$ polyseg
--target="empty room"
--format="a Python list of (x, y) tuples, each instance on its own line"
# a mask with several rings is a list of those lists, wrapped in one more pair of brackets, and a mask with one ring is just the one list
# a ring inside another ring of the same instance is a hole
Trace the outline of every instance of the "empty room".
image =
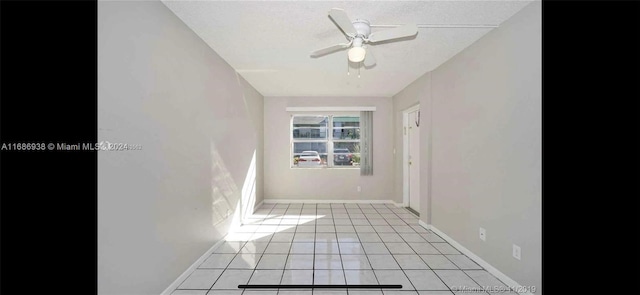
[(219, 294), (400, 294), (542, 294), (542, 113), (542, 2), (530, 1), (165, 1), (99, 1), (97, 5), (98, 140), (130, 144), (144, 148), (98, 153), (98, 294), (214, 295)]

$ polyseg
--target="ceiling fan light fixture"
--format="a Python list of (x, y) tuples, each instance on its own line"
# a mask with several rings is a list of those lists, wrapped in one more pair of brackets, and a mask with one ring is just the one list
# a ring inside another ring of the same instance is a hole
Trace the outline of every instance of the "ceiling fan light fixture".
[(366, 50), (364, 48), (360, 47), (352, 47), (348, 52), (348, 56), (350, 61), (353, 62), (362, 62), (364, 59), (366, 54)]

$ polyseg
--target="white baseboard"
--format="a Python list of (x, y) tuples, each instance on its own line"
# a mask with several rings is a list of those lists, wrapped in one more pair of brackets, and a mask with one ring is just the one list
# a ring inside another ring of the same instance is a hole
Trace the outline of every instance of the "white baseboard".
[(226, 235), (217, 242), (208, 250), (197, 260), (190, 266), (171, 284), (160, 294), (162, 295), (170, 295), (193, 271), (197, 269), (197, 267), (201, 264), (221, 245), (226, 241)]
[(271, 204), (272, 203), (360, 203), (364, 204), (368, 203), (377, 204), (393, 204), (397, 206), (396, 203), (391, 200), (346, 200), (336, 199), (332, 200), (310, 199), (264, 199), (263, 202)]
[[(475, 254), (450, 237), (446, 234), (435, 227), (433, 225), (427, 224), (421, 220), (419, 220), (419, 225), (423, 226), (426, 229), (434, 232), (458, 250), (471, 259), (490, 273), (500, 280), (505, 284), (511, 288), (516, 289), (525, 289), (521, 285)], [(527, 292), (519, 293), (519, 294), (526, 295), (534, 295), (533, 293)]]
[(257, 210), (264, 204), (264, 200), (262, 200), (262, 201), (255, 205), (253, 209), (253, 212), (251, 212), (252, 214)]
[[(250, 215), (254, 214), (264, 203), (264, 200), (254, 206), (253, 210), (248, 214)], [(249, 222), (246, 216), (245, 217), (242, 221), (242, 224), (246, 224), (251, 222), (250, 220)]]

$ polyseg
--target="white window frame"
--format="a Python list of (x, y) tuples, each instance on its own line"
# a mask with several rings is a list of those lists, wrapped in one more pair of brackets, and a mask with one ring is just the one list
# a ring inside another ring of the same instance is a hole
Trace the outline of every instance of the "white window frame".
[[(337, 116), (340, 117), (344, 116), (351, 117), (357, 117), (360, 119), (360, 112), (303, 112), (299, 113), (294, 113), (290, 115), (289, 130), (290, 142), (289, 147), (290, 157), (289, 155), (290, 169), (360, 169), (360, 166), (334, 166), (333, 153), (334, 142), (356, 142), (360, 143), (360, 139), (354, 140), (344, 140), (342, 139), (334, 140), (333, 136), (334, 130), (333, 121), (333, 117)], [(318, 167), (299, 167), (294, 164), (294, 142), (327, 142), (327, 165)], [(309, 140), (301, 140), (293, 138), (293, 119), (297, 116), (328, 116), (327, 133), (327, 139)]]

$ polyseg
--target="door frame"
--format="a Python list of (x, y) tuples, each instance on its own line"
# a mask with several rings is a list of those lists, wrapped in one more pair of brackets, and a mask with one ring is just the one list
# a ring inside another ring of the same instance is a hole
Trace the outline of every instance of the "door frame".
[(403, 173), (403, 207), (409, 207), (409, 164), (408, 166), (409, 158), (409, 135), (408, 130), (409, 122), (409, 113), (421, 110), (420, 109), (420, 105), (419, 103), (406, 109), (402, 111), (403, 117), (403, 121), (402, 128), (401, 132), (403, 133), (403, 157), (402, 161)]

